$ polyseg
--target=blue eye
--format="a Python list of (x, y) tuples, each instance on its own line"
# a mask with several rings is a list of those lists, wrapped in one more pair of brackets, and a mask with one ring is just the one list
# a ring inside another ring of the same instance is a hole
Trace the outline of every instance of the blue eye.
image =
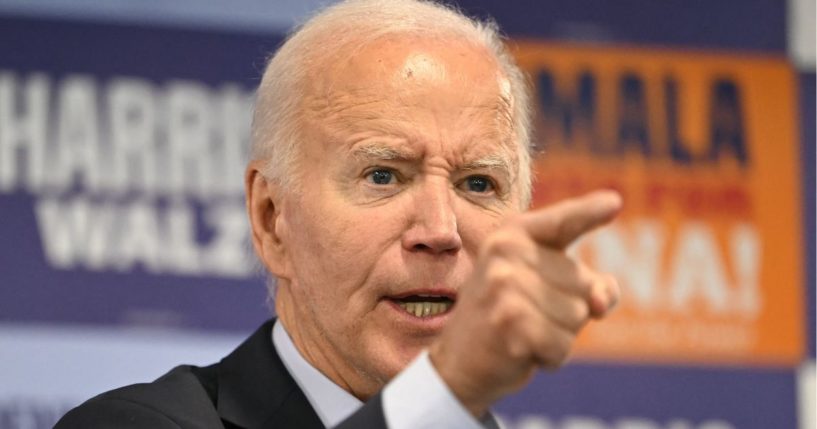
[(368, 176), (368, 180), (372, 183), (380, 185), (386, 185), (391, 183), (394, 179), (394, 175), (391, 171), (381, 169), (370, 172)]
[(492, 182), (487, 177), (481, 176), (471, 176), (466, 179), (465, 183), (467, 188), (471, 192), (482, 193), (491, 192), (494, 188)]

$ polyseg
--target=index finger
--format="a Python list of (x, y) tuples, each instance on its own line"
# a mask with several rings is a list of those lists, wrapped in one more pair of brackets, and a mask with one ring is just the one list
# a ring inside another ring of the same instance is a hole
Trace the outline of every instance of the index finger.
[(580, 197), (568, 199), (547, 207), (526, 213), (522, 217), (522, 222), (525, 229), (532, 238), (539, 243), (555, 249), (563, 250), (582, 235), (614, 219), (622, 207), (622, 200), (620, 195), (614, 191), (602, 190), (604, 191), (595, 191)]

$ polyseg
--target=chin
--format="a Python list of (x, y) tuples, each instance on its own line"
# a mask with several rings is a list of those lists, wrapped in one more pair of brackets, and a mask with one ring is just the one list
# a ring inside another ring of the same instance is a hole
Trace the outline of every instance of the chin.
[(433, 338), (427, 337), (419, 339), (415, 337), (410, 339), (402, 338), (391, 338), (383, 343), (391, 344), (382, 352), (385, 374), (391, 379), (404, 369), (425, 349), (431, 344)]

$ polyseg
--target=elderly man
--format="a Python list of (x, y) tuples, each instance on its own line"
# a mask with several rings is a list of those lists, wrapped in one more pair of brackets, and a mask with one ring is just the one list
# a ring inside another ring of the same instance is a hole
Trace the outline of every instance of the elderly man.
[(523, 387), (539, 368), (558, 368), (566, 359), (576, 335), (589, 319), (602, 317), (618, 299), (616, 281), (566, 257), (564, 249), (582, 234), (613, 219), (621, 204), (617, 194), (601, 192), (536, 211), (524, 212), (530, 201), (529, 110), (524, 78), (490, 25), (475, 22), (439, 5), (411, 0), (354, 0), (336, 4), (315, 17), (293, 34), (270, 61), (259, 89), (253, 128), (253, 154), (244, 179), (254, 247), (261, 261), (277, 281), (273, 289), (277, 316), (220, 363), (204, 368), (181, 366), (151, 384), (130, 386), (98, 396), (68, 414), (57, 427), (267, 427), (476, 428), (496, 425), (487, 409), (496, 400)]

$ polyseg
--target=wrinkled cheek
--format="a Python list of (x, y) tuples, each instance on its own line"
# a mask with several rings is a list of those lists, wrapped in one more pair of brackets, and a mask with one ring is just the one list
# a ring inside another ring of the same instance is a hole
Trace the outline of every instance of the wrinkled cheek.
[(318, 255), (315, 261), (325, 271), (324, 275), (337, 282), (353, 287), (362, 283), (377, 258), (374, 247), (376, 246), (368, 237), (377, 232), (379, 228), (375, 225), (362, 225), (358, 222), (333, 222), (320, 225), (318, 231), (313, 236), (320, 245), (314, 252)]
[(303, 298), (317, 303), (318, 311), (323, 314), (316, 314), (316, 318), (329, 314), (333, 314), (335, 318), (343, 318), (356, 312), (359, 305), (355, 299), (358, 291), (365, 280), (365, 271), (361, 259), (362, 255), (359, 250), (351, 248), (341, 248), (333, 249), (329, 246), (323, 246), (308, 251), (311, 262), (301, 269), (300, 276), (304, 285), (305, 292), (310, 295)]
[[(295, 257), (302, 279), (309, 279), (313, 281), (318, 281), (330, 278), (341, 280), (336, 276), (344, 273), (343, 266), (347, 265), (352, 253), (348, 248), (352, 242), (343, 232), (347, 230), (347, 226), (342, 224), (338, 225), (329, 218), (318, 218), (310, 216), (304, 216), (293, 231), (293, 240), (292, 245), (296, 248)], [(305, 210), (320, 213), (329, 211), (317, 206), (312, 210)]]

